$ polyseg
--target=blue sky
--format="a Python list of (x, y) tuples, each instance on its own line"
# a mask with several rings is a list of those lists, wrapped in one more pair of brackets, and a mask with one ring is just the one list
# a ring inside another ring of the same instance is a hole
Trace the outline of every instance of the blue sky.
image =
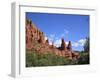
[(31, 19), (34, 24), (42, 31), (45, 33), (46, 38), (48, 38), (51, 45), (52, 40), (53, 41), (54, 41), (55, 46), (60, 46), (61, 42), (61, 38), (64, 38), (67, 45), (68, 41), (71, 41), (72, 43), (73, 50), (79, 50), (79, 51), (83, 50), (83, 45), (85, 41), (85, 38), (89, 36), (89, 15), (83, 15), (67, 14), (56, 14), (44, 13), (40, 13), (26, 12), (26, 18)]

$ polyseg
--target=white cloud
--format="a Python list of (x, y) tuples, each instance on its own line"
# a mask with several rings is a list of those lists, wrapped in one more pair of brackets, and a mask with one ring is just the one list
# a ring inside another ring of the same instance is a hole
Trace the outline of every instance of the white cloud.
[(59, 40), (55, 40), (54, 44), (56, 47), (60, 47), (61, 45), (61, 39), (57, 39)]
[[(61, 45), (61, 39), (57, 39), (59, 40), (55, 40), (54, 44), (56, 47), (60, 47)], [(68, 44), (68, 43), (66, 40), (65, 44), (66, 42), (66, 48)]]
[(76, 47), (83, 46), (84, 46), (84, 44), (86, 40), (87, 39), (81, 39), (76, 42), (72, 42), (72, 46)]
[(55, 34), (51, 34), (46, 37), (44, 38), (49, 40), (49, 44), (52, 45), (52, 41), (53, 42), (55, 38)]
[(45, 40), (49, 39), (47, 38), (49, 37), (45, 36)]
[(74, 43), (73, 41), (72, 46), (77, 47), (79, 46), (79, 43), (75, 42)]
[(52, 45), (52, 41), (49, 41), (49, 44)]
[(50, 34), (50, 36), (48, 37), (50, 41), (53, 41), (55, 37), (55, 34)]
[(80, 46), (83, 46), (86, 40), (87, 39), (81, 39), (77, 42), (79, 42)]
[[(54, 46), (59, 47), (61, 46), (61, 39), (62, 37), (66, 37), (66, 33), (68, 36), (68, 30), (64, 29), (64, 33), (60, 35), (60, 37), (54, 35), (56, 34), (51, 34), (47, 36), (46, 34), (45, 40), (49, 39), (47, 40), (49, 40), (49, 44), (52, 45), (52, 42), (54, 42)], [(80, 39), (80, 40), (73, 42), (72, 41), (72, 46), (78, 48), (76, 47), (80, 47), (84, 46), (84, 44), (86, 40), (87, 39)], [(65, 41), (66, 45), (68, 45), (68, 41)]]
[(63, 37), (67, 37), (69, 32), (67, 29), (64, 29), (63, 32), (60, 37), (62, 38)]
[[(45, 41), (46, 40), (48, 39), (49, 41), (49, 43), (51, 46), (53, 41), (55, 43), (53, 44), (57, 47), (60, 47), (61, 45), (61, 38), (64, 37), (66, 38), (68, 34), (68, 30), (66, 29), (64, 29), (62, 34), (58, 37), (59, 36), (55, 36), (55, 34), (51, 34), (45, 37)], [(68, 43), (69, 42), (65, 42), (67, 46)]]
[[(55, 40), (54, 42), (54, 46), (59, 47), (60, 47), (61, 43), (61, 40), (59, 39)], [(49, 43), (51, 46), (53, 41), (49, 40)]]
[(69, 42), (66, 41), (67, 42), (65, 42), (67, 46)]
[(64, 32), (63, 35), (62, 33), (60, 37), (64, 37), (65, 36)]

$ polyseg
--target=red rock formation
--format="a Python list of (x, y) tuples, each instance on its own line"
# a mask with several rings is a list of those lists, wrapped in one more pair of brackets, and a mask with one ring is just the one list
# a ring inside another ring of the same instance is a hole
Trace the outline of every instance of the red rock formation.
[(31, 20), (26, 20), (26, 47), (27, 49), (31, 49), (35, 46), (33, 45), (37, 45), (36, 44), (39, 40), (41, 44), (42, 42), (42, 44), (45, 43), (45, 40), (43, 32), (40, 31), (35, 25), (36, 24), (33, 24)]
[(66, 44), (63, 38), (61, 40), (61, 47), (59, 48), (58, 49), (55, 45), (54, 47), (54, 43), (53, 41), (51, 46), (49, 43), (49, 42), (48, 38), (46, 41), (45, 38), (44, 33), (39, 30), (36, 26), (37, 25), (33, 24), (31, 20), (26, 20), (26, 49), (33, 50), (33, 51), (37, 51), (38, 53), (45, 54), (47, 52), (51, 52), (57, 55), (65, 57), (70, 59), (74, 58), (78, 58), (79, 56), (79, 54), (72, 51), (72, 47), (71, 42), (70, 40), (67, 47), (66, 48)]
[(68, 50), (72, 51), (72, 47), (71, 42), (70, 40), (67, 47)]
[(63, 38), (62, 37), (61, 44), (61, 50), (66, 50), (66, 44)]
[(48, 38), (45, 42), (46, 45), (49, 45), (49, 41)]
[(46, 43), (45, 42), (45, 38), (43, 33), (42, 32), (39, 36), (39, 40), (38, 41), (42, 44)]

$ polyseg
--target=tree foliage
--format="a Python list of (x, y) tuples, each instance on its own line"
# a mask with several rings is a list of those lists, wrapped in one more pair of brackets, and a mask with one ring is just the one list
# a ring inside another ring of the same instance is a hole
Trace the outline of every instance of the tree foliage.
[(90, 37), (87, 37), (84, 45), (84, 52), (89, 52), (90, 45), (89, 38)]

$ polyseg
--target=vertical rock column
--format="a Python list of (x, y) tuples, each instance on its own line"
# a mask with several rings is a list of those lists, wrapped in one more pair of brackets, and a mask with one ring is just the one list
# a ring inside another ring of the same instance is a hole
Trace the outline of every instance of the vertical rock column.
[(39, 41), (42, 45), (43, 44), (45, 43), (45, 38), (43, 32), (41, 32), (39, 36), (40, 36)]
[(63, 38), (62, 37), (61, 44), (61, 50), (66, 50), (66, 44)]
[(67, 49), (70, 51), (72, 51), (72, 45), (70, 40), (67, 47)]

